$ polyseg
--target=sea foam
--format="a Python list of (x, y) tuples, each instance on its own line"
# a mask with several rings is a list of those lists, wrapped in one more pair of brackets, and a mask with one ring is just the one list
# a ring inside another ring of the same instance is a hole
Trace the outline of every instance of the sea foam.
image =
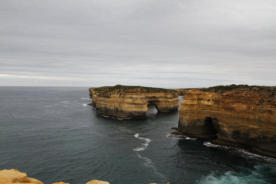
[(151, 141), (151, 139), (143, 137), (140, 137), (138, 133), (137, 133), (133, 135), (135, 136), (134, 137), (140, 140), (142, 140), (145, 142), (141, 144), (142, 145), (133, 149), (133, 150), (138, 152), (146, 150), (149, 145)]
[(269, 157), (264, 156), (249, 152), (243, 149), (227, 146), (214, 144), (210, 142), (207, 141), (202, 144), (205, 146), (211, 148), (216, 148), (220, 149), (229, 150), (233, 151), (237, 153), (241, 156), (247, 158), (255, 159), (259, 159), (269, 162), (276, 163), (276, 159)]
[(221, 175), (215, 174), (216, 173), (211, 173), (200, 180), (199, 180), (198, 184), (269, 184), (268, 180), (267, 182), (264, 175), (258, 170), (252, 170), (251, 172), (245, 173), (239, 173), (231, 171), (228, 171)]
[(135, 133), (134, 136), (136, 138), (144, 141), (141, 145), (141, 146), (135, 148), (132, 150), (138, 153), (136, 153), (139, 159), (143, 160), (144, 164), (144, 166), (151, 169), (157, 177), (158, 176), (163, 182), (167, 181), (167, 179), (162, 173), (161, 174), (155, 166), (151, 159), (147, 157), (143, 156), (139, 152), (145, 151), (148, 147), (151, 141), (151, 139), (144, 137), (140, 137), (139, 133)]

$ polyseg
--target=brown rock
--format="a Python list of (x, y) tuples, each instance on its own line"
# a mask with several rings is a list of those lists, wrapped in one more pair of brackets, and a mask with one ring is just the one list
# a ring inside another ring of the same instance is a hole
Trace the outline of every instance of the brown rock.
[(36, 179), (27, 177), (27, 174), (19, 171), (15, 169), (12, 169), (8, 170), (0, 170), (0, 184), (43, 184), (42, 182)]
[(92, 180), (86, 183), (87, 184), (111, 184), (109, 182), (97, 180)]
[(176, 91), (168, 89), (153, 88), (134, 86), (122, 86), (119, 85), (111, 87), (89, 88), (90, 94), (93, 101), (92, 104), (100, 115), (120, 119), (128, 119), (133, 118), (146, 117), (146, 114), (150, 105), (154, 105), (159, 112), (168, 112), (172, 111), (177, 110), (178, 106), (178, 95)]
[[(27, 177), (27, 174), (19, 171), (15, 169), (11, 169), (9, 170), (0, 170), (0, 184), (42, 184), (44, 183), (36, 179)], [(97, 180), (92, 180), (86, 183), (87, 184), (110, 184), (109, 182)], [(70, 183), (62, 182), (55, 182), (51, 184), (68, 184)]]
[(276, 92), (275, 88), (263, 87), (234, 87), (234, 89), (223, 90), (223, 88), (219, 90), (201, 90), (192, 89), (185, 92), (185, 95), (180, 107), (179, 130), (183, 133), (189, 136), (208, 139), (215, 143), (220, 144), (240, 147), (252, 152), (269, 156), (276, 157)]

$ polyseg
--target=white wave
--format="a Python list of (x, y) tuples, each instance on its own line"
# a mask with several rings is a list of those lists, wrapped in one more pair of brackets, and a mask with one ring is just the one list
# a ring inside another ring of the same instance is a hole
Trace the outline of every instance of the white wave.
[(215, 148), (222, 147), (222, 146), (214, 144), (210, 142), (204, 142), (203, 145), (207, 147)]
[(264, 176), (257, 171), (254, 170), (249, 173), (245, 174), (232, 172), (233, 171), (228, 171), (223, 174), (224, 175), (219, 175), (212, 173), (202, 178), (198, 183), (201, 184), (258, 184), (268, 184)]
[(187, 137), (189, 136), (180, 135), (169, 133), (165, 136), (168, 138), (178, 139), (182, 139), (194, 141), (198, 139), (197, 138)]
[(137, 155), (139, 159), (143, 160), (144, 164), (144, 166), (151, 169), (154, 173), (156, 175), (165, 182), (166, 180), (167, 182), (167, 178), (161, 173), (160, 173), (154, 165), (151, 159), (147, 157), (141, 155), (139, 152), (146, 150), (150, 143), (151, 143), (151, 139), (144, 137), (140, 137), (139, 133), (135, 133), (134, 136), (136, 138), (140, 140), (142, 140), (145, 142), (143, 143), (142, 143), (140, 147), (137, 147), (132, 150), (138, 153), (137, 154)]
[(276, 159), (269, 157), (261, 155), (256, 154), (251, 152), (245, 151), (247, 150), (235, 148), (235, 150), (243, 156), (245, 156), (247, 158), (254, 158), (261, 159), (268, 162), (276, 163)]
[(197, 138), (193, 138), (186, 136), (185, 135), (185, 140), (193, 140), (191, 141), (197, 140)]
[(86, 107), (88, 105), (86, 104), (82, 104), (82, 106)]
[(163, 174), (158, 171), (158, 170), (154, 165), (152, 161), (152, 160), (147, 157), (142, 156), (141, 154), (137, 153), (138, 158), (144, 161), (144, 166), (151, 169), (154, 173), (156, 175), (165, 182), (166, 180), (167, 182), (167, 179)]
[(230, 150), (235, 152), (244, 157), (248, 158), (257, 159), (261, 159), (269, 162), (273, 162), (276, 163), (276, 159), (269, 157), (264, 156), (253, 153), (240, 148), (230, 147), (231, 146), (220, 145), (214, 144), (210, 142), (204, 142), (203, 145), (207, 147), (214, 148), (218, 148), (226, 150)]
[(142, 145), (133, 149), (133, 151), (137, 151), (138, 152), (146, 150), (150, 143), (151, 143), (151, 139), (143, 137), (140, 137), (138, 133), (134, 134), (134, 137), (140, 140), (142, 140), (145, 142), (143, 143), (142, 144)]

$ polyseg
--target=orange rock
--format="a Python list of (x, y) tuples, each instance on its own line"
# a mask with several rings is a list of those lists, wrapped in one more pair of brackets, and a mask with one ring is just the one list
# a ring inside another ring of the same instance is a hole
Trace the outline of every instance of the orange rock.
[(186, 91), (180, 108), (179, 117), (179, 130), (188, 136), (209, 139), (216, 144), (220, 144), (240, 147), (252, 152), (269, 156), (276, 157), (276, 89), (267, 87), (244, 87), (234, 86), (234, 89), (224, 90), (198, 90), (194, 89)]
[(168, 112), (173, 111), (178, 109), (178, 94), (176, 90), (155, 88), (144, 87), (134, 86), (122, 86), (117, 86), (110, 87), (92, 88), (89, 89), (90, 95), (92, 99), (92, 104), (100, 115), (120, 119), (127, 119), (139, 117), (145, 117), (150, 105), (155, 106), (159, 112)]
[(43, 184), (42, 182), (36, 179), (27, 177), (27, 174), (19, 171), (15, 169), (12, 169), (8, 170), (0, 170), (0, 184)]
[(111, 184), (109, 182), (105, 181), (96, 180), (92, 180), (86, 183), (87, 184)]

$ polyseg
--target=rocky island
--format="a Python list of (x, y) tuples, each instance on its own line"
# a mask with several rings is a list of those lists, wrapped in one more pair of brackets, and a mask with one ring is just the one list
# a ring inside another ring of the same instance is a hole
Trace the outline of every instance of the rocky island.
[(94, 88), (89, 88), (90, 96), (92, 99), (92, 105), (101, 116), (110, 117), (118, 119), (126, 119), (146, 117), (146, 113), (148, 112), (150, 106), (154, 106), (160, 113), (165, 112), (169, 112), (174, 111), (178, 109), (178, 95), (177, 91), (170, 89), (156, 88), (136, 86), (127, 86), (117, 85), (113, 86)]
[(220, 86), (204, 89), (192, 89), (185, 91), (184, 98), (181, 104), (179, 115), (179, 120), (178, 131), (182, 134), (203, 139), (207, 139), (216, 144), (227, 145), (242, 148), (252, 152), (272, 157), (276, 157), (276, 87), (266, 87), (239, 85), (233, 85), (229, 86)]

